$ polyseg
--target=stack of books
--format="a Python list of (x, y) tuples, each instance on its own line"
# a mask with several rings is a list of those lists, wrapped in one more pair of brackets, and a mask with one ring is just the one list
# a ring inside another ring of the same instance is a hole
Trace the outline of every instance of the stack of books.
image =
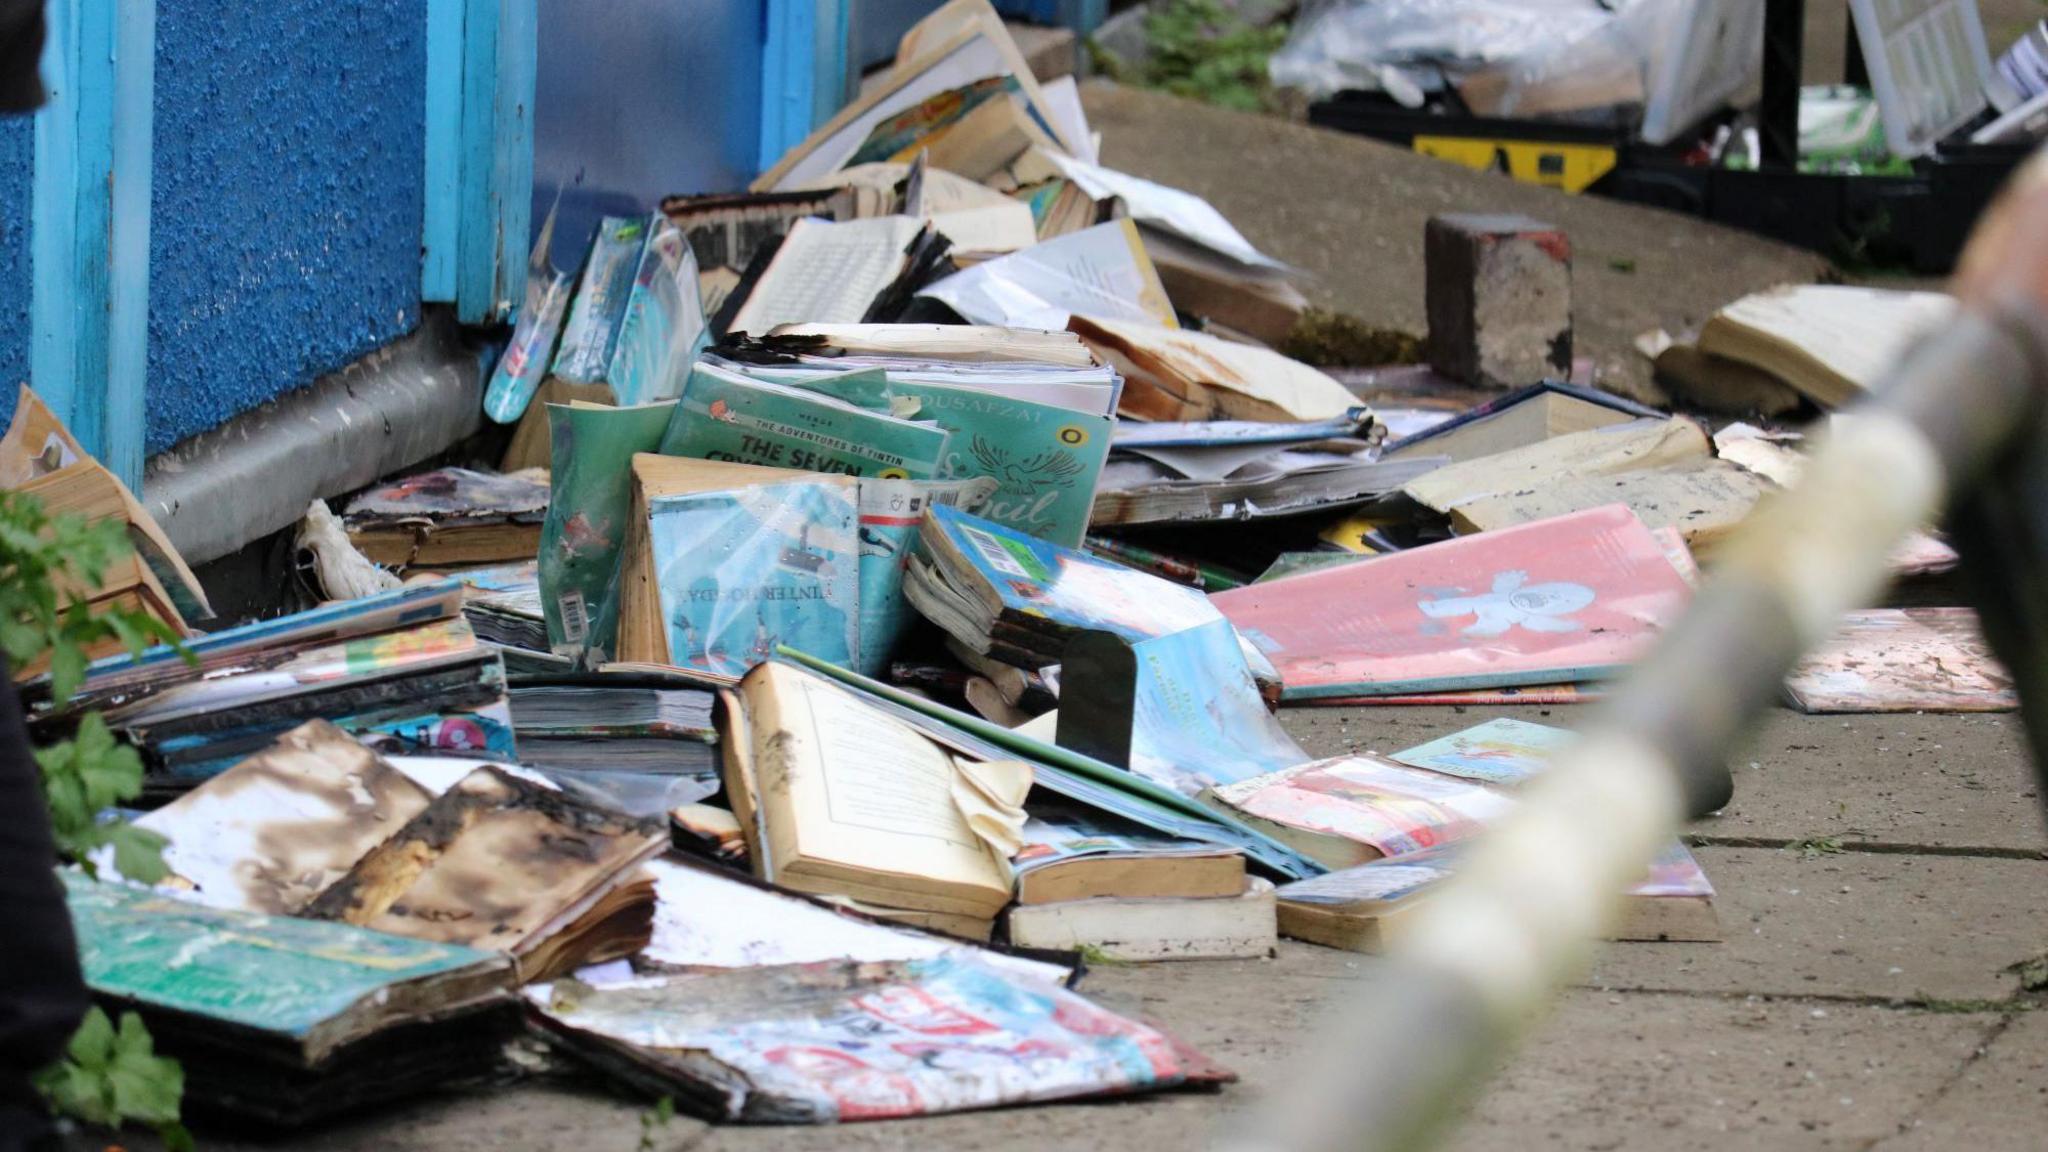
[(99, 708), (115, 733), (142, 750), (149, 770), (146, 785), (153, 794), (178, 793), (268, 745), (286, 730), (320, 718), (396, 752), (445, 751), (509, 761), (516, 758), (503, 663), (494, 650), (479, 642), (461, 615), (462, 585), (442, 580), (224, 630), (189, 642), (190, 662), (169, 648), (154, 648), (134, 657), (115, 657), (90, 666), (81, 693), (61, 712), (37, 718), (40, 724), (58, 725), (84, 709)]

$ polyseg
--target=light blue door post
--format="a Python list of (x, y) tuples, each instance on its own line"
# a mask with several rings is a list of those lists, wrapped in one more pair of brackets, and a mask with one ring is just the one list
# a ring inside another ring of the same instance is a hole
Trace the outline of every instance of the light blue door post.
[(529, 251), (533, 169), (533, 116), (538, 36), (536, 0), (426, 0), (427, 64), (424, 136), (425, 183), (421, 293), (423, 301), (453, 302), (463, 323), (493, 323), (509, 319), (523, 299)]
[(773, 166), (790, 148), (803, 141), (817, 125), (835, 113), (845, 97), (848, 78), (848, 40), (851, 0), (763, 0), (760, 143), (756, 166), (763, 171)]
[(35, 118), (31, 222), (31, 380), (37, 391), (67, 424), (84, 446), (135, 491), (141, 488), (146, 420), (146, 380), (156, 0), (50, 0), (47, 10), (49, 33), (41, 65), (50, 100)]

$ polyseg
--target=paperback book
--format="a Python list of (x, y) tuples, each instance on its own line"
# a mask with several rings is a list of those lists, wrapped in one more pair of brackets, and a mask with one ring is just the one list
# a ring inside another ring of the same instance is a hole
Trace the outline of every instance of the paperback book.
[(1692, 590), (1652, 533), (1625, 506), (1610, 506), (1420, 547), (1371, 560), (1218, 593), (1211, 602), (1272, 660), (1284, 683), (1283, 698), (1356, 697), (1578, 682), (1612, 677), (1642, 654), (1690, 602)]
[(760, 380), (715, 365), (697, 364), (660, 446), (661, 454), (864, 477), (926, 480), (938, 476), (949, 439), (944, 428), (932, 422), (902, 418), (891, 413), (886, 382), (878, 373), (854, 379), (838, 376), (833, 394)]
[(835, 663), (857, 663), (860, 651), (860, 563), (857, 494), (842, 484), (792, 482), (655, 498), (649, 505), (649, 531), (671, 664), (727, 676), (740, 676), (786, 644)]

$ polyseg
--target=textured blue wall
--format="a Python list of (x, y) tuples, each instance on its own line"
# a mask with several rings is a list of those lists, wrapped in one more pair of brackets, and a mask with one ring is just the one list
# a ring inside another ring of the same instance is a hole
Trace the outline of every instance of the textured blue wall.
[(425, 68), (425, 6), (417, 0), (158, 0), (147, 449), (153, 453), (342, 366), (417, 325), (419, 315)]
[(32, 120), (27, 117), (0, 117), (0, 426), (13, 414), (16, 385), (27, 380), (29, 371), (30, 300), (29, 227), (33, 150)]

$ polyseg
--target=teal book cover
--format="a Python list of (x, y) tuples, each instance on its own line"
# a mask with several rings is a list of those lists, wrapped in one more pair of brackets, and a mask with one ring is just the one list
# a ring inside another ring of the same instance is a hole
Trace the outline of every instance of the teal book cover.
[(1115, 422), (1109, 418), (962, 387), (891, 379), (890, 393), (919, 401), (918, 417), (931, 420), (950, 433), (940, 477), (950, 479), (989, 477), (998, 482), (997, 491), (976, 510), (983, 517), (1056, 544), (1078, 549), (1085, 535), (1099, 477), (1110, 449)]
[[(1116, 428), (1112, 417), (1014, 398), (981, 389), (889, 376), (888, 395), (917, 401), (916, 417), (935, 422), (950, 435), (939, 476), (943, 479), (992, 478), (998, 490), (976, 510), (981, 516), (1065, 547), (1080, 547), (1086, 532), (1095, 494)], [(750, 374), (800, 387), (820, 387), (833, 378), (806, 372), (781, 375), (772, 367), (748, 369)]]
[(555, 377), (582, 383), (602, 381), (614, 354), (633, 288), (640, 257), (649, 230), (646, 217), (606, 217), (602, 218), (585, 263), (551, 371)]
[(860, 565), (856, 495), (845, 485), (795, 482), (658, 498), (649, 507), (649, 526), (662, 616), (668, 635), (671, 665), (736, 677), (768, 659), (781, 644), (842, 665), (859, 663)]
[(1203, 593), (1083, 552), (1059, 546), (1016, 529), (937, 504), (927, 512), (931, 525), (1001, 598), (1006, 609), (1038, 617), (1056, 626), (1109, 632), (1136, 642), (1200, 626), (1222, 618)]
[(508, 987), (512, 977), (505, 957), (455, 945), (397, 937), (345, 924), (209, 908), (134, 886), (96, 881), (73, 871), (63, 875), (86, 983), (97, 993), (145, 1005), (236, 1024), (271, 1034), (303, 1039), (319, 1025), (401, 984), (481, 966), (504, 968)]
[(949, 435), (939, 424), (893, 416), (879, 387), (859, 402), (820, 392), (757, 379), (701, 362), (694, 366), (661, 447), (662, 454), (863, 477), (922, 480), (936, 478), (945, 455)]

